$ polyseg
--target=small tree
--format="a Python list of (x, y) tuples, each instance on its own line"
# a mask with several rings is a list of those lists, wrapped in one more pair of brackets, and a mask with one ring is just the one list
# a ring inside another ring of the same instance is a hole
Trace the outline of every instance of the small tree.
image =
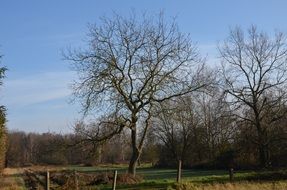
[(194, 102), (190, 96), (185, 96), (172, 101), (162, 103), (158, 109), (158, 113), (156, 118), (153, 124), (155, 125), (154, 132), (158, 138), (163, 144), (167, 150), (171, 153), (171, 156), (178, 164), (180, 161), (184, 164), (188, 155), (191, 153), (191, 147), (194, 142), (194, 136), (198, 127), (199, 123), (199, 119), (194, 108)]
[[(214, 160), (220, 152), (224, 152), (226, 148), (229, 149), (229, 145), (233, 135), (236, 131), (235, 122), (235, 118), (232, 114), (231, 106), (226, 102), (226, 98), (224, 92), (217, 86), (208, 92), (210, 93), (203, 93), (197, 94), (194, 99), (195, 99), (195, 107), (200, 119), (199, 124), (200, 128), (203, 133), (201, 139), (202, 143), (206, 146), (206, 150), (199, 146), (197, 146), (199, 150), (205, 153), (209, 160)], [(220, 78), (218, 76), (217, 80)]]
[(84, 112), (87, 113), (97, 108), (107, 111), (115, 120), (114, 124), (120, 128), (126, 127), (130, 129), (132, 154), (129, 165), (129, 173), (135, 174), (136, 170), (136, 164), (141, 154), (148, 128), (150, 127), (150, 120), (152, 116), (152, 111), (155, 105), (172, 98), (184, 95), (201, 88), (206, 85), (204, 80), (196, 80), (201, 73), (203, 67), (199, 58), (197, 50), (191, 42), (189, 36), (180, 33), (175, 22), (167, 23), (161, 14), (157, 19), (147, 18), (145, 15), (138, 21), (135, 15), (125, 18), (115, 14), (112, 18), (103, 18), (101, 25), (91, 25), (90, 27), (88, 50), (71, 51), (66, 57), (72, 61), (74, 68), (78, 73), (79, 79), (74, 86), (75, 96), (81, 100)]
[(272, 139), (270, 132), (273, 123), (282, 118), (287, 113), (281, 109), (286, 103), (287, 61), (287, 45), (286, 37), (281, 33), (276, 33), (275, 37), (269, 38), (264, 32), (260, 32), (254, 27), (250, 27), (247, 38), (246, 39), (243, 32), (240, 28), (236, 28), (230, 32), (230, 36), (220, 48), (223, 64), (223, 73), (226, 91), (229, 95), (228, 99), (230, 100), (237, 110), (236, 113), (237, 117), (250, 124), (250, 126), (256, 130), (257, 134), (253, 142), (257, 145), (259, 152), (260, 163), (262, 167), (267, 166), (269, 155), (269, 145)]

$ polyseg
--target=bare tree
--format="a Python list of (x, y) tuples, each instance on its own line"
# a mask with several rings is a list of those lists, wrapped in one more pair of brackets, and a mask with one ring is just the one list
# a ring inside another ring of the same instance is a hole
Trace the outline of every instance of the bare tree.
[(205, 134), (201, 137), (204, 143), (207, 147), (206, 152), (210, 160), (214, 160), (218, 154), (226, 149), (226, 145), (231, 143), (232, 137), (235, 132), (235, 128), (234, 123), (235, 120), (232, 114), (232, 110), (230, 109), (230, 105), (226, 102), (226, 98), (223, 91), (217, 87), (216, 87), (211, 90), (207, 93), (197, 93), (194, 97), (194, 102), (197, 114), (199, 118), (199, 126)]
[(191, 42), (189, 36), (180, 33), (175, 22), (167, 23), (161, 14), (155, 19), (143, 15), (142, 18), (136, 18), (136, 15), (125, 18), (115, 14), (112, 18), (101, 18), (101, 25), (92, 25), (90, 28), (88, 50), (71, 51), (67, 58), (72, 61), (75, 69), (78, 73), (79, 79), (75, 84), (74, 88), (75, 96), (82, 100), (83, 110), (87, 113), (98, 108), (114, 114), (118, 125), (130, 128), (132, 154), (129, 166), (129, 173), (135, 174), (136, 170), (136, 164), (141, 154), (148, 128), (150, 127), (150, 120), (152, 116), (152, 109), (156, 104), (170, 99), (176, 97), (184, 95), (201, 88), (206, 85), (205, 81), (196, 80), (199, 76), (203, 67), (196, 48)]
[[(263, 167), (267, 166), (269, 157), (268, 148), (271, 138), (269, 131), (272, 124), (283, 116), (286, 112), (282, 112), (282, 107), (286, 102), (286, 98), (287, 64), (287, 47), (285, 35), (281, 33), (276, 33), (275, 36), (270, 38), (267, 34), (260, 32), (254, 26), (249, 29), (247, 38), (245, 38), (244, 33), (240, 28), (236, 28), (230, 32), (230, 36), (219, 49), (222, 57), (224, 82), (225, 88), (229, 96), (228, 98), (237, 109), (236, 114), (240, 119), (250, 123), (250, 126), (255, 128), (257, 132), (256, 137), (253, 141), (258, 147), (260, 163)], [(272, 111), (273, 115), (269, 115), (270, 111)]]
[(164, 145), (169, 151), (176, 162), (182, 161), (182, 163), (185, 163), (187, 157), (191, 150), (191, 146), (194, 142), (194, 136), (199, 125), (199, 119), (194, 107), (195, 106), (194, 102), (190, 96), (184, 96), (186, 97), (181, 97), (174, 100), (162, 103), (159, 107), (157, 117), (153, 120), (154, 128), (154, 132), (158, 138)]
[[(214, 161), (218, 155), (226, 150), (232, 142), (232, 138), (235, 132), (234, 118), (232, 116), (229, 104), (225, 101), (225, 97), (220, 89), (213, 86), (214, 88), (208, 90), (208, 93), (196, 92), (191, 95), (177, 98), (167, 102), (162, 103), (158, 110), (159, 111), (157, 115), (153, 120), (154, 128), (154, 132), (167, 150), (169, 150), (171, 154), (176, 161), (181, 160), (184, 164), (187, 159), (197, 161), (195, 160), (201, 161), (204, 157)], [(215, 81), (217, 77), (213, 77)]]

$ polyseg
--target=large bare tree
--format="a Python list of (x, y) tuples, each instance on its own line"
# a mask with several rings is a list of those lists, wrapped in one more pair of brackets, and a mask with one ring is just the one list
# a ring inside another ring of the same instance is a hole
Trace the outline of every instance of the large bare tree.
[(230, 95), (229, 99), (237, 109), (236, 114), (241, 119), (250, 124), (257, 132), (256, 137), (253, 141), (258, 147), (260, 164), (263, 167), (267, 166), (269, 157), (269, 151), (268, 147), (272, 139), (270, 131), (273, 123), (284, 116), (285, 112), (281, 109), (286, 102), (287, 62), (287, 50), (286, 37), (281, 33), (277, 33), (271, 37), (264, 33), (257, 30), (253, 25), (248, 31), (248, 35), (244, 37), (244, 33), (239, 27), (231, 30), (229, 38), (219, 48), (222, 58), (224, 79), (226, 92)]
[(162, 14), (149, 16), (143, 15), (140, 18), (133, 14), (129, 17), (123, 17), (115, 14), (110, 18), (101, 18), (101, 25), (91, 25), (90, 28), (88, 48), (84, 50), (73, 51), (68, 54), (67, 58), (72, 61), (75, 69), (78, 73), (79, 78), (74, 87), (75, 95), (81, 100), (85, 113), (89, 113), (97, 108), (101, 109), (101, 113), (112, 113), (116, 126), (130, 129), (132, 154), (129, 166), (129, 173), (135, 174), (136, 170), (136, 164), (141, 154), (148, 128), (150, 127), (150, 121), (152, 114), (153, 107), (158, 103), (168, 100), (174, 97), (182, 96), (205, 86), (206, 84), (203, 78), (201, 81), (197, 80), (200, 76), (203, 69), (203, 65), (196, 48), (191, 41), (189, 36), (181, 33), (174, 21), (167, 23)]

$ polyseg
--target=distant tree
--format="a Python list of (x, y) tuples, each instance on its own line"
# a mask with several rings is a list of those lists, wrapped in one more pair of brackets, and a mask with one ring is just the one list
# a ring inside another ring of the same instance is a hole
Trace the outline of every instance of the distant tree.
[(0, 170), (5, 167), (6, 156), (7, 140), (7, 132), (5, 124), (6, 124), (6, 111), (5, 107), (1, 106), (0, 109)]
[[(118, 157), (125, 158), (125, 155), (119, 155), (127, 149), (126, 137), (125, 133), (121, 131), (123, 129), (119, 128), (120, 132), (117, 130), (118, 128), (115, 128), (114, 123), (109, 123), (107, 118), (103, 118), (105, 122), (102, 122), (102, 119), (99, 119), (99, 122), (91, 122), (87, 124), (83, 122), (77, 122), (75, 129), (75, 135), (74, 142), (70, 143), (69, 147), (78, 147), (85, 150), (84, 155), (85, 153), (87, 164), (90, 165), (94, 165), (103, 162), (109, 162), (106, 160), (111, 160), (109, 161), (114, 162), (121, 160)], [(117, 136), (114, 134), (118, 134)], [(118, 133), (121, 132), (121, 134)]]
[[(5, 158), (7, 142), (7, 138), (6, 123), (6, 109), (2, 104), (0, 107), (0, 170), (5, 167)], [(0, 85), (4, 84), (3, 83), (3, 79), (5, 75), (6, 68), (4, 67), (0, 67)], [(0, 60), (2, 58), (1, 54), (0, 56)]]
[(26, 161), (25, 156), (27, 152), (26, 146), (25, 142), (26, 136), (25, 132), (13, 131), (9, 131), (8, 136), (7, 134), (8, 140), (8, 146), (6, 156), (7, 163), (6, 163), (8, 167), (14, 166), (19, 167), (24, 165)]
[(150, 130), (149, 130), (147, 135), (145, 144), (143, 149), (141, 159), (140, 157), (140, 162), (152, 163), (151, 164), (152, 166), (156, 165), (159, 160), (159, 153), (160, 155), (159, 148), (159, 142), (158, 138), (154, 132), (153, 128), (155, 127), (153, 126), (154, 127)]
[(195, 112), (194, 106), (194, 102), (190, 96), (186, 97), (178, 98), (175, 100), (163, 103), (161, 105), (158, 110), (157, 118), (155, 118), (153, 123), (155, 126), (154, 132), (158, 138), (164, 145), (169, 152), (171, 156), (177, 164), (181, 160), (184, 164), (187, 158), (190, 153), (192, 144), (195, 142), (194, 139), (195, 130), (198, 128), (199, 120), (198, 116)]
[(229, 97), (228, 98), (236, 110), (235, 113), (237, 117), (248, 123), (251, 128), (255, 130), (255, 135), (251, 140), (256, 144), (258, 148), (260, 163), (262, 167), (268, 166), (270, 148), (269, 147), (270, 143), (274, 137), (270, 131), (272, 131), (272, 126), (286, 114), (286, 110), (281, 109), (286, 105), (287, 59), (287, 43), (285, 35), (281, 33), (277, 33), (272, 37), (268, 37), (268, 35), (262, 32), (258, 32), (257, 27), (251, 27), (248, 32), (248, 37), (244, 36), (244, 32), (239, 28), (231, 30), (230, 35), (225, 42), (219, 48), (223, 63), (223, 72), (225, 89)]
[(135, 174), (136, 170), (136, 165), (142, 152), (144, 142), (150, 123), (154, 106), (159, 103), (180, 96), (184, 95), (204, 87), (206, 83), (205, 79), (197, 80), (203, 69), (196, 47), (191, 42), (189, 36), (182, 34), (179, 30), (175, 22), (168, 23), (164, 20), (162, 15), (149, 18), (145, 15), (140, 19), (133, 15), (129, 18), (125, 18), (115, 14), (112, 18), (102, 18), (102, 25), (92, 25), (90, 28), (89, 41), (87, 50), (72, 51), (66, 56), (68, 60), (72, 61), (74, 68), (78, 73), (79, 79), (74, 86), (75, 97), (81, 100), (84, 112), (87, 113), (98, 108), (105, 111), (115, 119), (114, 125), (118, 127), (120, 133), (122, 128), (126, 128), (130, 129), (132, 154), (129, 165), (129, 173)]
[(201, 142), (206, 146), (206, 150), (202, 147), (198, 146), (198, 150), (197, 151), (202, 153), (203, 149), (205, 152), (205, 156), (206, 154), (209, 160), (214, 160), (220, 152), (224, 151), (230, 143), (230, 141), (236, 131), (235, 122), (235, 118), (232, 113), (231, 107), (226, 100), (226, 98), (223, 91), (218, 87), (214, 88), (207, 93), (198, 93), (194, 98), (194, 107), (196, 108), (195, 112), (196, 112), (199, 118), (199, 127), (201, 132), (201, 136), (195, 138), (195, 140), (199, 138)]

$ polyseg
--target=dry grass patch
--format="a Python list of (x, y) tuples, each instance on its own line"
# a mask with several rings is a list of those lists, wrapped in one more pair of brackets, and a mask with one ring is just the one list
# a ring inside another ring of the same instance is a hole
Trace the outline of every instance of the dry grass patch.
[[(75, 181), (75, 177), (79, 180), (78, 181), (79, 185), (84, 186), (91, 186), (107, 184), (112, 184), (114, 175), (112, 172), (92, 173), (77, 173), (76, 177), (73, 171), (63, 171), (60, 173), (51, 173), (51, 181), (56, 184), (61, 186), (65, 186), (69, 187), (74, 185)], [(119, 174), (117, 180), (117, 184), (137, 184), (143, 181), (142, 177), (138, 176), (133, 176), (129, 174)]]
[(0, 179), (0, 190), (25, 190), (25, 189), (24, 180), (23, 182), (22, 178), (13, 176), (1, 176)]

